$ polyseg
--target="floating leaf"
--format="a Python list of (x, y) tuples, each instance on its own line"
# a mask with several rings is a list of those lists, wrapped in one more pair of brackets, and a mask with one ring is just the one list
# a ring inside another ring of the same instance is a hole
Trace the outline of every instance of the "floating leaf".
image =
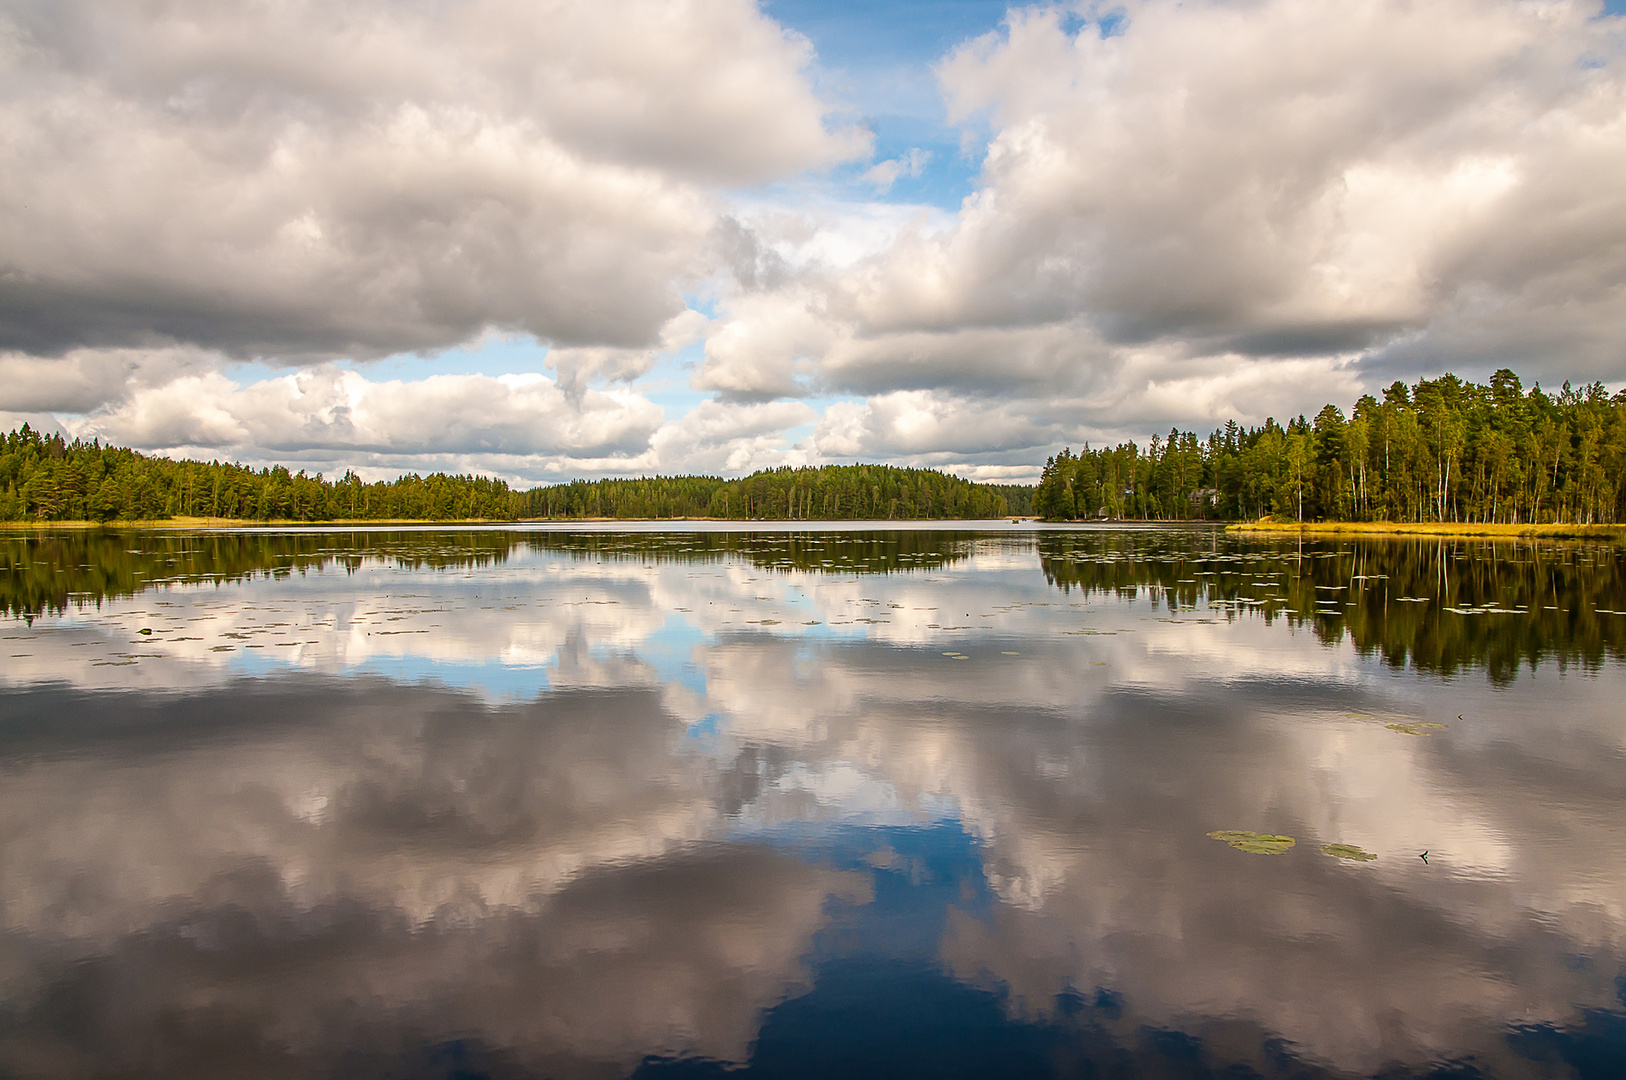
[(1388, 729), (1413, 736), (1425, 736), (1431, 733), (1427, 729), (1443, 729), (1447, 725), (1438, 723), (1426, 722), (1393, 722), (1385, 725)]
[(1249, 831), (1221, 830), (1207, 833), (1210, 838), (1224, 841), (1234, 848), (1250, 853), (1274, 855), (1282, 853), (1297, 843), (1293, 837), (1265, 834)]
[(1367, 852), (1356, 846), (1341, 844), (1322, 845), (1323, 854), (1336, 858), (1357, 861), (1373, 861), (1378, 857), (1374, 854)]

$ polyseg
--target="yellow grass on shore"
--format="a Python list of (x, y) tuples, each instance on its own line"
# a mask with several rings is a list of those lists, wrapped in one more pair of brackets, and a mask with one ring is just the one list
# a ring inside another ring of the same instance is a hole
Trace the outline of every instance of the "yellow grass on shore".
[(1327, 536), (1422, 536), (1458, 538), (1553, 539), (1585, 538), (1596, 539), (1626, 539), (1626, 525), (1528, 524), (1435, 522), (1320, 522), (1308, 523), (1267, 520), (1228, 525), (1226, 531), (1280, 535)]

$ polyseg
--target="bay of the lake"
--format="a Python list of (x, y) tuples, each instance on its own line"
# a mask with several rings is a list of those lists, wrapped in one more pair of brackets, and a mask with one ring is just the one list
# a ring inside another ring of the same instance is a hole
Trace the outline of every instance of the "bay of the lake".
[(1055, 528), (995, 522), (966, 525), (695, 525), (349, 530), (14, 532), (0, 537), (0, 1078), (828, 1076), (1621, 1078), (1626, 1060), (1626, 551), (1604, 543), (1242, 537), (1211, 528)]

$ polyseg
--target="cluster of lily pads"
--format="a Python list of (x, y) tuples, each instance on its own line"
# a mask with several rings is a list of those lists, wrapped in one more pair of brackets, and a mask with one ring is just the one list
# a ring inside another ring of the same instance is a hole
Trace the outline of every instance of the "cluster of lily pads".
[(1387, 729), (1409, 735), (1422, 736), (1429, 734), (1428, 729), (1442, 729), (1447, 726), (1441, 723), (1425, 722), (1391, 722), (1384, 725)]
[[(1283, 853), (1297, 844), (1293, 837), (1236, 830), (1218, 830), (1207, 834), (1210, 838), (1220, 840), (1239, 850), (1256, 854), (1274, 855)], [(1328, 844), (1321, 847), (1322, 852), (1330, 857), (1361, 862), (1376, 860), (1377, 856), (1356, 846), (1344, 844)], [(1432, 730), (1447, 728), (1446, 724), (1424, 721), (1390, 722), (1383, 725), (1388, 729), (1399, 733), (1416, 736), (1427, 736)], [(1367, 714), (1350, 713), (1345, 715), (1355, 719), (1374, 719)]]
[[(1237, 830), (1219, 830), (1206, 834), (1211, 838), (1223, 841), (1234, 848), (1248, 853), (1270, 855), (1281, 854), (1296, 845), (1294, 837)], [(1322, 853), (1335, 858), (1362, 862), (1375, 860), (1377, 856), (1356, 846), (1344, 844), (1328, 844), (1321, 847)]]

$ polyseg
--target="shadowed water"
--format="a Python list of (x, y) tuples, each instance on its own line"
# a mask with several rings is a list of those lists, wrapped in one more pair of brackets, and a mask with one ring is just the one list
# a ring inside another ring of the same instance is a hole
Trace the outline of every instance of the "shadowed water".
[(617, 1077), (621, 1075), (1247, 1077), (1616, 1077), (1626, 1074), (1626, 584), (1622, 551), (1610, 545), (1408, 541), (1271, 542), (1203, 530), (1033, 530), (986, 530), (129, 532), (0, 535), (0, 1077)]

